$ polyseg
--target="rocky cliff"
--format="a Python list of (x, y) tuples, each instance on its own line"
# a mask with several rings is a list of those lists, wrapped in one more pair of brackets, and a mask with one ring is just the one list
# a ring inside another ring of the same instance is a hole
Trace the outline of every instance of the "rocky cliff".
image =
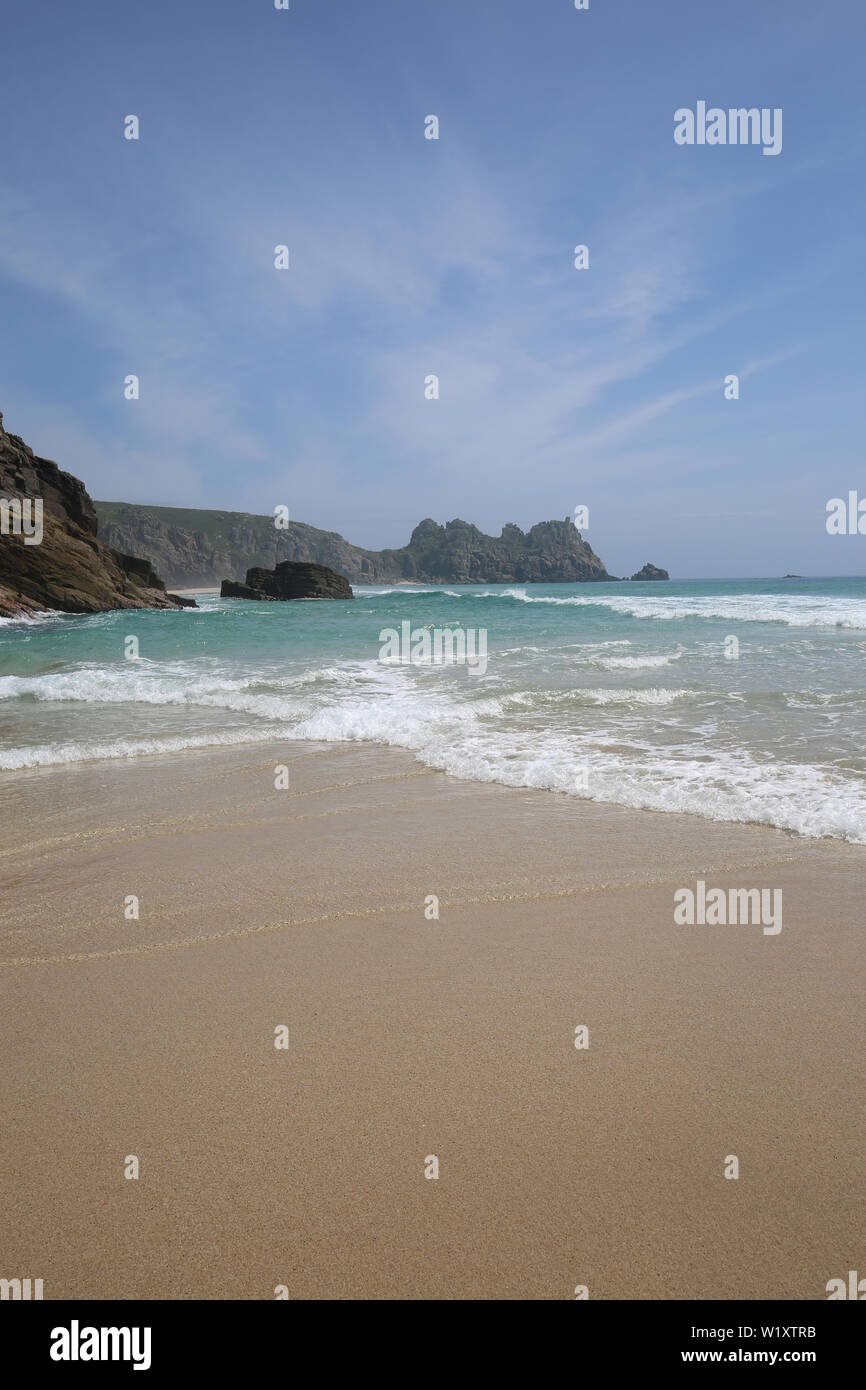
[(36, 456), (20, 437), (6, 433), (0, 413), (0, 617), (21, 616), (48, 609), (69, 612), (93, 612), (131, 608), (178, 608), (182, 601), (169, 594), (140, 549), (133, 554), (116, 551), (97, 537), (97, 517), (93, 502), (80, 479), (59, 469), (54, 462)]
[(248, 570), (244, 583), (228, 580), (222, 582), (220, 596), (224, 598), (238, 598), (269, 601), (344, 599), (354, 599), (353, 591), (346, 578), (328, 567), (314, 563), (283, 561), (272, 570), (255, 567)]
[(427, 518), (416, 527), (407, 546), (399, 550), (381, 552), (382, 560), (394, 566), (395, 577), (427, 583), (532, 583), (605, 581), (613, 578), (570, 520), (539, 522), (526, 533), (514, 524), (505, 525), (499, 538), (489, 537), (469, 523), (456, 519), (442, 526)]
[(279, 531), (271, 517), (239, 513), (155, 507), (97, 501), (101, 535), (107, 542), (131, 553), (149, 555), (171, 584), (178, 587), (216, 587), (225, 577), (242, 582), (249, 566), (271, 569), (284, 560), (305, 561), (329, 566), (356, 584), (407, 582), (442, 583), (576, 582), (613, 579), (570, 520), (540, 522), (524, 534), (516, 525), (506, 525), (498, 538), (489, 536), (458, 518), (442, 526), (427, 518), (416, 527), (407, 547), (373, 552), (352, 545), (341, 536), (296, 521)]

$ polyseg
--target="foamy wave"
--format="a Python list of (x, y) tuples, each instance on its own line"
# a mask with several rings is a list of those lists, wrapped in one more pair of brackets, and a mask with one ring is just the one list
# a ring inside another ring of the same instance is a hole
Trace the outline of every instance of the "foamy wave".
[(585, 586), (590, 592), (582, 594), (535, 594), (522, 587), (495, 588), (472, 586), (456, 589), (443, 586), (417, 587), (403, 586), (356, 586), (356, 593), (367, 597), (416, 596), (516, 602), (556, 607), (601, 608), (633, 618), (672, 621), (687, 619), (717, 619), (732, 622), (780, 623), (795, 627), (837, 627), (866, 631), (866, 601), (856, 597), (789, 594), (745, 594), (722, 596), (682, 596), (667, 594), (626, 594), (602, 592), (594, 584)]
[[(440, 586), (418, 587), (411, 587), (407, 585), (380, 586), (367, 586), (353, 585), (355, 594), (364, 597), (381, 597), (391, 595), (424, 595), (430, 597), (442, 594), (449, 597), (458, 598), (465, 596), (458, 591)], [(475, 591), (470, 589), (466, 591), (469, 595)]]
[(707, 698), (707, 693), (689, 689), (643, 688), (578, 688), (561, 691), (532, 690), (516, 692), (500, 697), (499, 703), (505, 708), (517, 708), (540, 709), (545, 707), (584, 703), (599, 705), (621, 705), (666, 706), (679, 699)]
[[(404, 706), (401, 701), (375, 704), (358, 701), (321, 711), (296, 727), (293, 736), (327, 742), (372, 741), (410, 749), (422, 763), (462, 779), (561, 792), (593, 800), (667, 812), (685, 812), (716, 820), (765, 823), (809, 836), (831, 836), (866, 844), (866, 785), (814, 766), (758, 763), (742, 750), (712, 749), (704, 743), (701, 758), (660, 757), (652, 750), (635, 745), (632, 754), (600, 748), (598, 738), (509, 730), (486, 731), (467, 709)], [(664, 692), (674, 698), (686, 692)]]
[(283, 719), (292, 712), (285, 695), (260, 691), (261, 681), (246, 678), (231, 679), (222, 676), (189, 678), (179, 671), (166, 671), (155, 663), (130, 663), (128, 667), (87, 668), (35, 677), (0, 677), (0, 700), (29, 696), (41, 702), (69, 702), (103, 704), (185, 705), (210, 707), (270, 719)]
[(58, 610), (46, 610), (33, 614), (8, 617), (0, 617), (0, 628), (12, 628), (22, 626), (26, 628), (42, 626), (68, 616)]
[(520, 589), (509, 589), (498, 592), (490, 590), (474, 593), (477, 598), (514, 600), (529, 604), (584, 607), (602, 607), (637, 619), (678, 620), (689, 618), (722, 619), (732, 622), (782, 623), (798, 627), (837, 627), (866, 630), (866, 603), (862, 599), (839, 596), (830, 598), (803, 596), (746, 594), (728, 597), (695, 597), (626, 595), (620, 596), (595, 594), (588, 596), (531, 595)]
[[(643, 689), (636, 679), (626, 686), (509, 690), (440, 673), (432, 680), (423, 668), (389, 667), (375, 660), (334, 661), (330, 665), (225, 670), (209, 660), (119, 662), (105, 667), (89, 664), (39, 675), (0, 677), (0, 701), (73, 702), (83, 705), (177, 706), (222, 711), (208, 716), (214, 727), (202, 729), (200, 717), (187, 734), (177, 731), (182, 715), (168, 721), (165, 736), (159, 734), (160, 715), (149, 715), (148, 731), (136, 738), (135, 709), (102, 717), (109, 729), (99, 737), (99, 714), (92, 723), (82, 712), (74, 717), (85, 736), (50, 745), (40, 732), (57, 711), (33, 711), (39, 731), (0, 753), (0, 766), (9, 770), (73, 763), (91, 759), (130, 758), (200, 748), (295, 740), (371, 742), (409, 749), (421, 763), (460, 778), (557, 792), (647, 809), (687, 812), (718, 820), (757, 821), (814, 836), (831, 835), (866, 844), (866, 781), (856, 770), (760, 759), (739, 744), (738, 723), (719, 724), (720, 714), (735, 699), (738, 719), (745, 695), (662, 685)], [(675, 661), (680, 653), (656, 657), (604, 653), (588, 644), (589, 661), (616, 661), (625, 670)], [(765, 698), (778, 702), (811, 699), (809, 691), (749, 695), (751, 710)], [(693, 729), (695, 711), (703, 713), (708, 700), (713, 706), (703, 726)], [(522, 669), (521, 681), (531, 686), (534, 677)]]
[(202, 748), (232, 746), (276, 741), (294, 737), (290, 728), (282, 731), (270, 727), (259, 731), (249, 729), (226, 731), (215, 730), (206, 734), (158, 737), (123, 738), (106, 741), (86, 740), (61, 744), (36, 745), (0, 750), (0, 770), (15, 771), (43, 767), (59, 766), (87, 761), (134, 758), (142, 756), (175, 753)]
[(645, 688), (600, 688), (598, 689), (577, 689), (574, 694), (600, 705), (613, 704), (668, 705), (679, 699), (704, 698), (707, 693), (689, 689)]
[(597, 664), (608, 670), (627, 669), (655, 669), (665, 667), (680, 659), (681, 653), (666, 655), (647, 655), (640, 657), (629, 656), (623, 657), (597, 658)]

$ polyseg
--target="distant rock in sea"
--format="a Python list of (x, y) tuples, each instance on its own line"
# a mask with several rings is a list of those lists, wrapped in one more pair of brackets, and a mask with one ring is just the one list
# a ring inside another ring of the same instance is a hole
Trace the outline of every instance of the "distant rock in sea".
[(785, 579), (802, 579), (804, 576), (797, 574), (787, 574), (782, 577)]
[(272, 570), (256, 567), (247, 569), (245, 583), (223, 579), (220, 592), (221, 597), (270, 601), (342, 599), (354, 599), (353, 589), (345, 577), (326, 566), (314, 563), (283, 561)]
[(631, 576), (631, 581), (648, 581), (669, 580), (670, 577), (667, 571), (648, 562), (643, 567), (641, 570)]
[(20, 437), (5, 432), (0, 412), (0, 617), (18, 617), (50, 609), (74, 613), (92, 613), (120, 609), (177, 609), (191, 603), (167, 592), (164, 584), (153, 571), (149, 559), (120, 552), (97, 538), (98, 521), (94, 505), (82, 482), (47, 459), (36, 456)]

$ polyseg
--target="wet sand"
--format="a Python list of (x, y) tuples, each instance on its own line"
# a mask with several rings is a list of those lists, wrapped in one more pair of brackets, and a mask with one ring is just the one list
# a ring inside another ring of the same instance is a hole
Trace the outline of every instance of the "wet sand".
[[(861, 1176), (864, 1130), (862, 883), (866, 850), (750, 825), (722, 824), (450, 779), (399, 751), (360, 745), (287, 744), (3, 775), (0, 928), (3, 1231), (1, 1276), (43, 1278), (45, 1298), (273, 1299), (277, 1284), (295, 1298), (568, 1299), (584, 1284), (591, 1299), (825, 1299), (827, 1280), (864, 1267)], [(710, 886), (782, 889), (784, 927), (675, 925), (672, 893), (701, 879)], [(274, 765), (289, 766), (290, 788), (274, 789)], [(124, 900), (138, 895), (140, 920), (124, 918)], [(126, 1156), (139, 1157), (140, 1178), (124, 1179)], [(424, 916), (427, 896), (439, 896), (439, 921)], [(728, 1155), (738, 1156), (740, 1179), (723, 1177)], [(288, 1050), (273, 1047), (278, 1025), (289, 1027)], [(589, 1048), (574, 1048), (577, 1026), (589, 1028)], [(429, 1155), (438, 1157), (439, 1179), (424, 1178)]]

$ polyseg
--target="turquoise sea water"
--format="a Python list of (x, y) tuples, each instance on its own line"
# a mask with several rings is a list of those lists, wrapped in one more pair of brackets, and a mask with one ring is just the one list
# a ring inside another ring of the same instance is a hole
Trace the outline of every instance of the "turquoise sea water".
[[(192, 747), (291, 740), (368, 740), (412, 749), (422, 763), (461, 777), (543, 789), (635, 806), (691, 812), (714, 819), (764, 822), (812, 836), (830, 835), (866, 844), (866, 579), (643, 583), (639, 584), (357, 588), (352, 602), (263, 604), (201, 596), (199, 611), (110, 613), (90, 617), (55, 615), (0, 624), (0, 768), (8, 770), (102, 758), (128, 758)], [(485, 630), (488, 664), (483, 674), (462, 663), (424, 664), (381, 659), (380, 631), (407, 623), (412, 629)], [(138, 637), (139, 659), (124, 658), (125, 637)]]

